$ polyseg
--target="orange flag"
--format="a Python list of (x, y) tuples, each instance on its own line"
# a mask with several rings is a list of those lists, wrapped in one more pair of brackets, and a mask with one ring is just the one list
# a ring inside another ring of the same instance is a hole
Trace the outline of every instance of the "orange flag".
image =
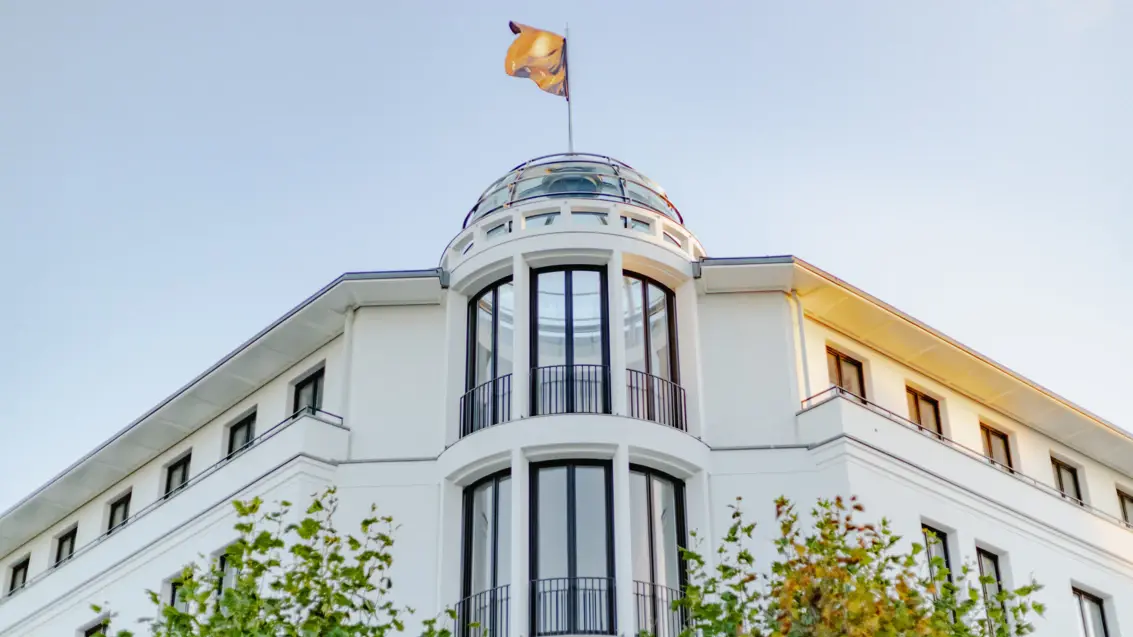
[(543, 91), (569, 99), (567, 76), (566, 45), (565, 38), (557, 34), (509, 21), (509, 26), (512, 32), (518, 35), (509, 48), (505, 59), (505, 70), (508, 75), (515, 77), (527, 77), (534, 81)]

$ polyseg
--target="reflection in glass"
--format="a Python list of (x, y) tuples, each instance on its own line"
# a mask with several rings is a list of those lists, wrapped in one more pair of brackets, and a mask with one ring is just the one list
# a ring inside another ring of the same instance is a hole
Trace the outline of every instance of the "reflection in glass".
[(537, 533), (537, 566), (536, 579), (570, 577), (569, 557), (573, 550), (568, 546), (567, 485), (567, 467), (542, 468), (538, 473)]
[(465, 502), (465, 517), (464, 598), (456, 607), (458, 635), (465, 637), (485, 637), (496, 634), (506, 623), (509, 594), (511, 545), (511, 488), (509, 475), (498, 475), (487, 479), (466, 491)]
[(532, 275), (535, 288), (535, 305), (532, 309), (534, 340), (532, 386), (533, 414), (543, 414), (584, 412), (601, 413), (608, 409), (608, 352), (605, 307), (607, 302), (605, 272), (599, 269), (579, 267), (563, 270), (537, 271)]
[(566, 309), (565, 300), (566, 292), (565, 283), (566, 271), (551, 271), (538, 274), (536, 303), (537, 307), (537, 366), (541, 367), (566, 364)]
[(645, 352), (644, 313), (643, 309), (644, 305), (643, 282), (639, 279), (633, 277), (623, 276), (625, 307), (624, 314), (626, 365), (629, 369), (647, 372)]
[(681, 595), (682, 567), (680, 548), (684, 543), (683, 536), (684, 531), (682, 485), (662, 474), (643, 468), (630, 468), (630, 508), (635, 599), (638, 630), (656, 634), (679, 631), (682, 625), (680, 613), (672, 610), (671, 603)]

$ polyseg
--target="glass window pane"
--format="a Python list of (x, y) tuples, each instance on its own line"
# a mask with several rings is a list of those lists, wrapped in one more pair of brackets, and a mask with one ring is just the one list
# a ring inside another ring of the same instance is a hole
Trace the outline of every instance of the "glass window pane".
[(573, 365), (585, 364), (599, 365), (603, 364), (601, 318), (602, 314), (601, 273), (596, 271), (575, 271), (571, 273), (572, 279), (573, 338), (574, 356)]
[(993, 434), (990, 436), (991, 450), (991, 455), (992, 459), (1001, 464), (1006, 466), (1010, 466), (1010, 456), (1006, 437)]
[(644, 329), (644, 320), (643, 305), (644, 301), (642, 280), (630, 277), (623, 277), (625, 310), (624, 315), (626, 362), (627, 369), (646, 372)]
[(1083, 596), (1081, 598), (1085, 607), (1084, 612), (1089, 630), (1088, 637), (1106, 637), (1107, 634), (1102, 605), (1096, 600)]
[(937, 433), (941, 433), (941, 428), (939, 420), (938, 406), (935, 401), (924, 396), (918, 396), (921, 425), (930, 430)]
[(827, 350), (826, 355), (827, 355), (828, 377), (830, 384), (833, 386), (842, 387), (840, 376), (840, 365), (838, 357), (834, 352)]
[(918, 403), (916, 394), (908, 390), (906, 394), (908, 407), (909, 419), (914, 422), (920, 424), (920, 419), (918, 415)]
[(670, 361), (669, 333), (668, 324), (668, 297), (666, 293), (655, 285), (647, 285), (649, 310), (648, 308), (650, 336), (650, 374), (668, 380), (672, 380), (672, 371)]
[(862, 387), (861, 368), (854, 362), (842, 357), (841, 362), (841, 375), (843, 384), (842, 387), (856, 396), (861, 397), (865, 396), (864, 388)]
[(537, 501), (537, 579), (569, 577), (567, 536), (566, 467), (553, 467), (538, 470)]
[(656, 572), (656, 584), (678, 590), (680, 585), (679, 576), (680, 564), (678, 546), (678, 517), (680, 513), (677, 506), (675, 486), (667, 480), (654, 476), (651, 478), (653, 494), (653, 523)]
[(575, 468), (575, 501), (576, 577), (608, 577), (607, 535), (606, 531), (608, 527), (605, 476), (605, 468), (590, 466), (580, 466)]
[(498, 325), (496, 358), (494, 373), (497, 378), (513, 372), (513, 357), (514, 311), (515, 306), (514, 297), (514, 285), (510, 282), (500, 286), (498, 293), (498, 307), (496, 307)]
[(500, 478), (497, 495), (498, 515), (497, 519), (498, 527), (498, 544), (495, 552), (496, 568), (496, 586), (508, 585), (511, 581), (511, 510), (511, 486), (509, 477)]
[(476, 303), (475, 319), (475, 371), (473, 381), (473, 387), (477, 386), (493, 378), (492, 361), (493, 356), (492, 339), (493, 295), (492, 291), (488, 291), (480, 297)]
[(538, 288), (537, 295), (537, 367), (566, 364), (565, 295), (565, 273), (561, 271), (539, 273), (537, 283)]
[(647, 492), (647, 475), (637, 472), (630, 472), (630, 503), (633, 575), (634, 581), (649, 582), (652, 576), (650, 567), (649, 542), (649, 528)]
[(469, 594), (475, 594), (492, 588), (492, 541), (494, 529), (493, 519), (494, 515), (493, 482), (489, 481), (475, 489), (472, 496), (472, 516), (470, 533), (471, 555), (471, 577)]

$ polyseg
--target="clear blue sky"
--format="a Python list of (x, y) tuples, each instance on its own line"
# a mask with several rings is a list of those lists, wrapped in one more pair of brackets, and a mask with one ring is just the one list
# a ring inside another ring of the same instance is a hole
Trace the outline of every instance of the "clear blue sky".
[(133, 0), (0, 0), (0, 287), (0, 392), (0, 509), (18, 500), (344, 270), (431, 268), (482, 188), (527, 157), (565, 149), (565, 103), (502, 71), (510, 19), (555, 30), (570, 22), (577, 148), (622, 158), (664, 185), (713, 257), (793, 253), (840, 276), (1126, 428), (1133, 428), (1129, 389), (1133, 342), (1133, 254), (1133, 12), (1119, 0), (963, 0), (691, 3), (565, 2), (556, 3), (207, 0), (150, 3)]

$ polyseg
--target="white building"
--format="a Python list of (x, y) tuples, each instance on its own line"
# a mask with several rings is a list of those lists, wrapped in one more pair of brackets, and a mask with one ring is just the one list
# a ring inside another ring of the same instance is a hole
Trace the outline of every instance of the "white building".
[[(330, 483), (340, 487), (340, 528), (355, 528), (373, 502), (398, 521), (395, 599), (427, 617), (459, 602), (502, 635), (631, 634), (650, 625), (650, 604), (681, 586), (676, 548), (692, 528), (713, 541), (726, 526), (729, 504), (743, 496), (749, 516), (766, 524), (779, 494), (808, 506), (818, 497), (858, 494), (874, 519), (886, 515), (911, 543), (926, 525), (941, 532), (949, 562), (977, 561), (1009, 586), (1039, 579), (1049, 614), (1037, 624), (1041, 636), (1099, 635), (1133, 634), (1133, 495), (1133, 436), (830, 275), (794, 257), (709, 258), (660, 188), (628, 166), (601, 156), (579, 155), (533, 159), (510, 172), (486, 191), (433, 270), (345, 273), (0, 517), (0, 636), (81, 635), (97, 620), (88, 605), (108, 601), (124, 621), (153, 614), (143, 589), (170, 591), (169, 580), (199, 554), (216, 554), (235, 538), (230, 500), (254, 496), (303, 502)], [(766, 565), (775, 528), (763, 523), (758, 548)]]

